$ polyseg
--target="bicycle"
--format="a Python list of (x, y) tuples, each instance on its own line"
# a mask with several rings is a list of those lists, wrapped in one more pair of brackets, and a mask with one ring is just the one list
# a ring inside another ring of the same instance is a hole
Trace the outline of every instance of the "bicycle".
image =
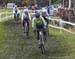
[(26, 34), (27, 37), (28, 35), (28, 25), (26, 21), (24, 24), (24, 31)]
[(46, 53), (45, 52), (45, 40), (42, 28), (40, 31), (39, 29), (39, 35), (40, 47), (42, 54)]

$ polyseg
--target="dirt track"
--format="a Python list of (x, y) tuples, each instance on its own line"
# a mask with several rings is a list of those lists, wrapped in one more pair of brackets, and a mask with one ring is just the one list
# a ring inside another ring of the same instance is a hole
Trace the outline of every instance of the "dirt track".
[[(69, 50), (71, 50), (67, 48), (67, 45), (64, 46), (66, 47), (62, 47), (61, 43), (59, 42), (61, 41), (59, 37), (58, 39), (57, 36), (54, 36), (50, 34), (49, 38), (48, 36), (47, 45), (47, 50), (46, 54), (42, 55), (39, 49), (38, 50), (37, 41), (34, 36), (35, 36), (32, 31), (33, 30), (30, 30), (30, 35), (29, 39), (26, 39), (24, 33), (23, 34), (23, 29), (22, 24), (18, 23), (17, 24), (14, 20), (10, 20), (10, 21), (5, 22), (5, 24), (7, 27), (6, 32), (7, 30), (8, 35), (7, 33), (7, 37), (8, 37), (6, 41), (6, 44), (5, 49), (4, 47), (2, 51), (0, 51), (1, 52), (0, 55), (0, 59), (62, 59), (60, 58), (54, 58), (57, 57), (62, 57), (69, 56), (69, 52), (70, 54)], [(64, 37), (60, 37), (63, 38), (64, 40)], [(65, 58), (68, 59), (70, 58)], [(29, 28), (31, 29), (31, 27)]]

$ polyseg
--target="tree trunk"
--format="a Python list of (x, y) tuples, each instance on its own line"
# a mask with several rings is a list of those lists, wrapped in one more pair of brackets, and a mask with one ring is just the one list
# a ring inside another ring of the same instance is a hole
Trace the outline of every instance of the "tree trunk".
[(63, 1), (63, 9), (64, 7), (64, 0)]
[(75, 14), (75, 0), (74, 1), (74, 16)]
[(49, 0), (49, 5), (51, 5), (51, 0)]
[(69, 19), (68, 17), (69, 21), (71, 21), (71, 15), (70, 17), (71, 13), (71, 10), (70, 12), (71, 6), (71, 0), (69, 0), (69, 6), (68, 4), (69, 12), (69, 16), (68, 14)]
[(68, 8), (71, 8), (71, 0), (69, 0), (69, 3)]

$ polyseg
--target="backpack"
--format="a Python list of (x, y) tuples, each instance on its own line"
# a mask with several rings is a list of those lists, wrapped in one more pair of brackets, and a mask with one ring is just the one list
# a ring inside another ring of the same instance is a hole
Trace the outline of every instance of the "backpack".
[(44, 25), (43, 24), (42, 18), (37, 18), (39, 19), (35, 19), (36, 26)]

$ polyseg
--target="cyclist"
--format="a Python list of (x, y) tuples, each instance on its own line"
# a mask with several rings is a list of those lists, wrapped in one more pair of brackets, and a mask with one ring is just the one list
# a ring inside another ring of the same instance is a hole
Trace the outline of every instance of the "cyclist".
[[(39, 40), (39, 30), (43, 29), (44, 30), (44, 26), (46, 25), (46, 23), (43, 17), (40, 16), (40, 14), (38, 12), (35, 14), (35, 17), (32, 19), (32, 27), (34, 29), (34, 32), (36, 30), (36, 34), (37, 34), (37, 40), (39, 41), (39, 44), (40, 44), (40, 40)], [(39, 45), (39, 46), (41, 46)], [(43, 31), (44, 32), (44, 31)]]
[[(24, 26), (25, 22), (27, 22), (28, 28), (28, 32), (27, 36), (29, 36), (29, 23), (30, 17), (28, 11), (28, 9), (24, 9), (22, 16), (22, 19), (23, 27), (26, 27)], [(25, 31), (24, 32), (25, 34)]]
[(48, 5), (47, 10), (48, 14), (50, 14), (51, 5)]
[[(48, 29), (49, 19), (48, 18), (49, 16), (46, 10), (44, 8), (42, 11), (42, 16), (47, 24), (46, 25), (46, 26), (44, 33), (46, 37), (47, 31), (48, 33)], [(45, 39), (46, 39), (47, 38), (45, 38)]]
[[(19, 20), (19, 17), (20, 13), (18, 8), (17, 5), (14, 5), (13, 8), (14, 19), (17, 20), (17, 17)], [(16, 15), (17, 15), (17, 16), (16, 17)]]
[(23, 10), (29, 9), (25, 6), (24, 5)]

